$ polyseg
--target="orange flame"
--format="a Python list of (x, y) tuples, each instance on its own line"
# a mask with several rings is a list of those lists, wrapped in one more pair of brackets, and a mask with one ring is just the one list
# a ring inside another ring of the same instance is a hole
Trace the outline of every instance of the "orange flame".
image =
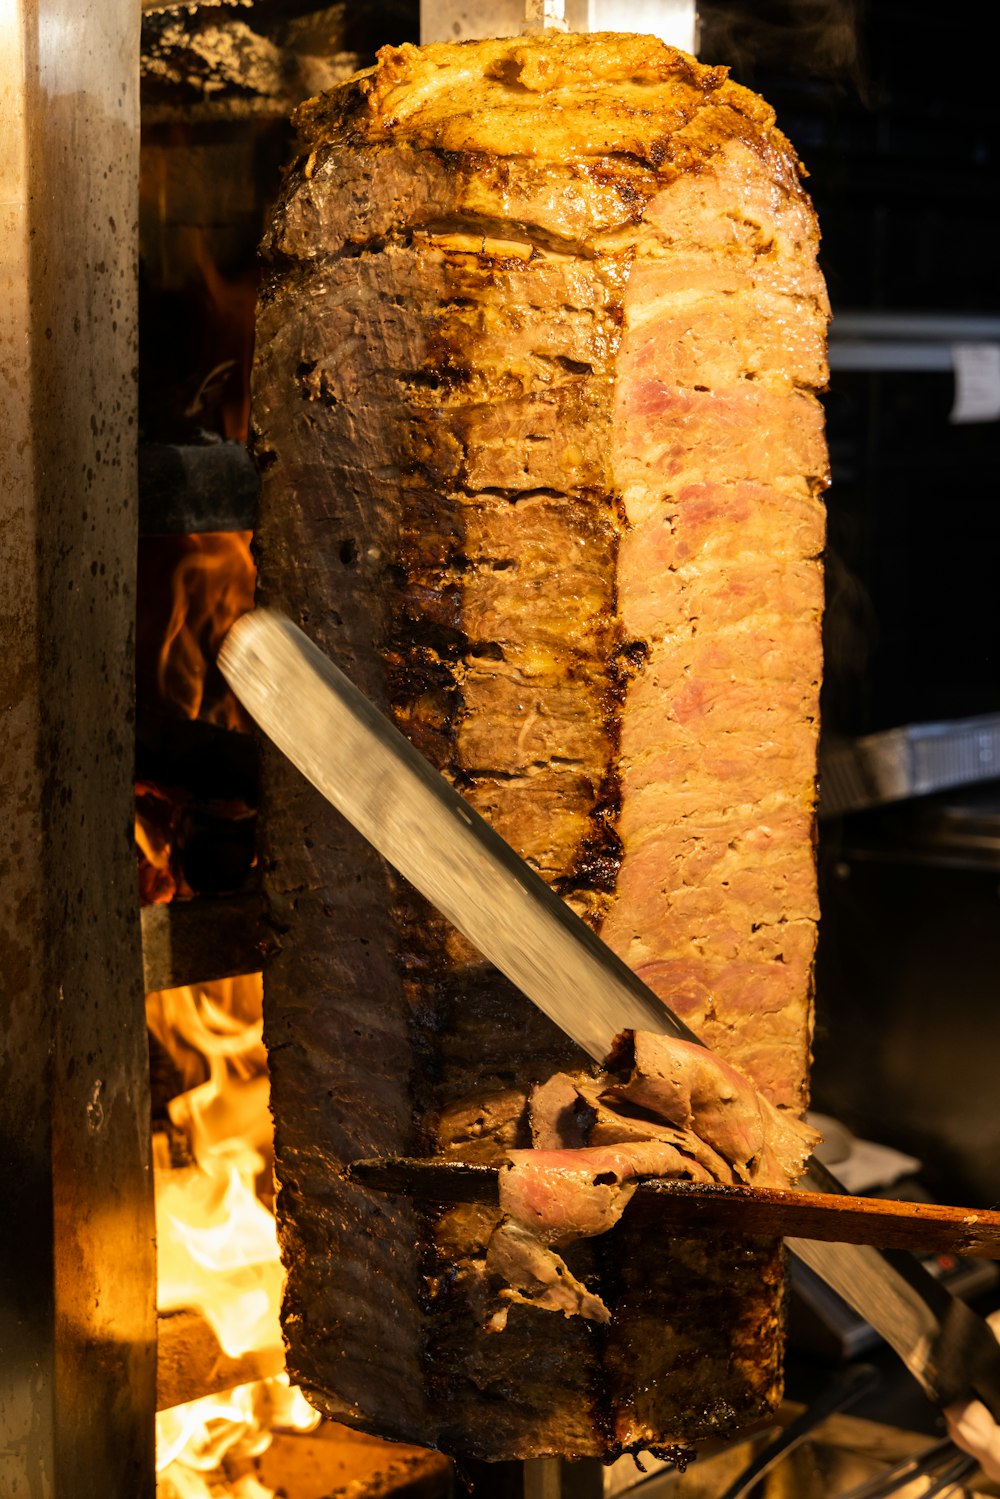
[(136, 784), (137, 799), (134, 832), (134, 838), (139, 854), (139, 873), (140, 901), (143, 906), (171, 902), (177, 890), (177, 882), (171, 869), (172, 846), (169, 831), (155, 822), (141, 798), (149, 795), (150, 789)]
[[(215, 662), (223, 638), (236, 619), (253, 607), (256, 573), (250, 549), (251, 531), (143, 538), (140, 543), (138, 589), (143, 602), (137, 621), (136, 662), (138, 703), (205, 720), (227, 729), (249, 731), (250, 721), (228, 688)], [(137, 783), (135, 840), (137, 845), (141, 904), (163, 903), (192, 894), (173, 855), (182, 804), (167, 789)]]
[[(147, 1026), (169, 1054), (186, 1087), (166, 1105), (172, 1124), (186, 1135), (195, 1165), (171, 1171), (161, 1135), (155, 1174), (158, 1247), (158, 1304), (161, 1311), (193, 1307), (210, 1323), (224, 1351), (234, 1358), (251, 1350), (280, 1346), (279, 1310), (282, 1280), (274, 1218), (255, 1193), (255, 1183), (268, 1172), (272, 1145), (265, 1052), (262, 1039), (262, 980), (258, 974), (147, 995)], [(159, 1413), (157, 1427), (160, 1499), (213, 1499), (220, 1489), (204, 1475), (216, 1472), (226, 1458), (249, 1458), (267, 1449), (271, 1427), (308, 1431), (321, 1419), (284, 1375)], [(271, 1499), (271, 1491), (246, 1474), (225, 1489), (231, 1499)]]
[(251, 531), (196, 534), (184, 537), (156, 538), (143, 543), (140, 554), (141, 582), (144, 604), (137, 646), (140, 696), (153, 699), (191, 719), (202, 718), (226, 728), (247, 730), (249, 721), (227, 689), (215, 665), (218, 649), (231, 624), (253, 606), (256, 572), (250, 549)]
[[(223, 1395), (211, 1396), (158, 1414), (156, 1419), (158, 1499), (215, 1499), (219, 1491), (211, 1479), (227, 1460), (252, 1458), (267, 1450), (274, 1430), (305, 1432), (315, 1429), (321, 1418), (289, 1382), (286, 1374), (271, 1379), (237, 1387)], [(229, 1499), (274, 1499), (274, 1492), (249, 1473), (226, 1485)]]
[(161, 1311), (194, 1307), (208, 1320), (225, 1352), (234, 1358), (253, 1349), (280, 1345), (279, 1309), (282, 1279), (274, 1219), (255, 1194), (255, 1180), (267, 1167), (271, 1144), (266, 1061), (262, 1039), (260, 974), (167, 991), (147, 997), (147, 1024), (187, 1077), (207, 1066), (208, 1076), (170, 1101), (168, 1109), (173, 1124), (187, 1134), (196, 1166), (157, 1175), (158, 1303)]

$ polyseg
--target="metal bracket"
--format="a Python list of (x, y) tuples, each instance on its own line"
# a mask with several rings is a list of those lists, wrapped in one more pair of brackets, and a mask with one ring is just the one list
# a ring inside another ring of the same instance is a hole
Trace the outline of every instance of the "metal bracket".
[(420, 34), (422, 43), (466, 40), (518, 35), (523, 32), (552, 29), (577, 32), (604, 31), (650, 34), (689, 53), (696, 52), (698, 26), (695, 0), (490, 0), (490, 5), (477, 5), (474, 0), (420, 0)]

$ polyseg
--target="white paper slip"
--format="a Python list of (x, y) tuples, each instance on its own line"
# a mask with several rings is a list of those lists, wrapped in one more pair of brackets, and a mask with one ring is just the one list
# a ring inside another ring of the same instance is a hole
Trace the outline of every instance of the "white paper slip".
[(952, 423), (970, 423), (1000, 420), (1000, 345), (984, 343), (954, 344), (952, 350), (955, 379), (955, 394), (950, 419)]

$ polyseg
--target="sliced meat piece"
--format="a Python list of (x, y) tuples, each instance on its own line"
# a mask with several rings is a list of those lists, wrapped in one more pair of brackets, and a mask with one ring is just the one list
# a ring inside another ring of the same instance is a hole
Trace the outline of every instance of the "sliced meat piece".
[[(620, 1221), (641, 1176), (727, 1183), (736, 1180), (783, 1187), (795, 1183), (819, 1137), (816, 1131), (770, 1106), (740, 1071), (698, 1046), (663, 1035), (637, 1032), (622, 1034), (609, 1061), (610, 1074), (556, 1075), (533, 1091), (528, 1108), (535, 1148), (510, 1151), (499, 1178), (501, 1220), (490, 1239), (486, 1269), (502, 1278), (508, 1268), (516, 1279), (504, 1282), (498, 1293), (503, 1301), (527, 1299), (534, 1307), (609, 1322), (611, 1315), (602, 1299), (577, 1281), (558, 1252), (578, 1240), (605, 1234)], [(490, 1321), (492, 1331), (506, 1327), (506, 1308)]]
[(537, 1311), (560, 1312), (566, 1317), (580, 1317), (588, 1321), (608, 1324), (612, 1316), (604, 1301), (576, 1278), (560, 1255), (516, 1219), (507, 1219), (498, 1225), (491, 1236), (485, 1262), (486, 1273), (501, 1283), (497, 1294), (500, 1305), (492, 1314), (486, 1325), (487, 1331), (497, 1333), (506, 1329), (511, 1306), (517, 1304)]
[(665, 1121), (695, 1135), (726, 1159), (739, 1180), (770, 1186), (794, 1186), (820, 1136), (811, 1127), (780, 1112), (764, 1098), (740, 1070), (703, 1047), (649, 1032), (626, 1033), (619, 1054), (611, 1059), (611, 1068), (631, 1063), (626, 1081), (612, 1084), (602, 1096), (603, 1101), (639, 1107), (658, 1121)]
[(534, 1233), (543, 1242), (560, 1246), (609, 1231), (619, 1220), (634, 1191), (637, 1176), (704, 1179), (699, 1170), (677, 1148), (665, 1142), (647, 1139), (620, 1146), (596, 1146), (573, 1150), (532, 1150), (511, 1152), (507, 1166), (500, 1171), (500, 1210)]

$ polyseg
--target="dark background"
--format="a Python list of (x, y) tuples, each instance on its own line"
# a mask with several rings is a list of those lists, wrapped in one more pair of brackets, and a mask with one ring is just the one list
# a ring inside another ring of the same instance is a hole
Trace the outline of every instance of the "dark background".
[[(991, 6), (936, 7), (893, 0), (808, 0), (805, 4), (704, 5), (701, 59), (731, 62), (735, 76), (768, 98), (806, 166), (822, 230), (822, 262), (836, 310), (999, 313), (996, 230), (1000, 205), (1000, 124), (990, 72)], [(814, 1101), (861, 1132), (922, 1155), (927, 1185), (943, 1200), (1000, 1206), (1000, 788), (993, 784), (820, 822), (821, 934), (817, 981)], [(831, 454), (824, 735), (860, 735), (907, 723), (1000, 712), (1000, 423), (951, 425), (952, 374), (834, 372), (826, 400)]]
[[(765, 95), (806, 166), (822, 230), (822, 261), (834, 309), (994, 313), (1000, 311), (996, 230), (1000, 213), (1000, 120), (987, 40), (996, 8), (980, 4), (943, 7), (903, 0), (814, 0), (781, 4), (748, 7), (704, 3), (701, 58), (731, 63), (733, 76)], [(830, 587), (824, 720), (828, 728), (855, 735), (910, 722), (1000, 710), (1000, 612), (996, 574), (1000, 550), (1000, 429), (996, 424), (950, 425), (953, 379), (949, 373), (836, 373), (827, 401), (833, 484), (829, 497)]]

